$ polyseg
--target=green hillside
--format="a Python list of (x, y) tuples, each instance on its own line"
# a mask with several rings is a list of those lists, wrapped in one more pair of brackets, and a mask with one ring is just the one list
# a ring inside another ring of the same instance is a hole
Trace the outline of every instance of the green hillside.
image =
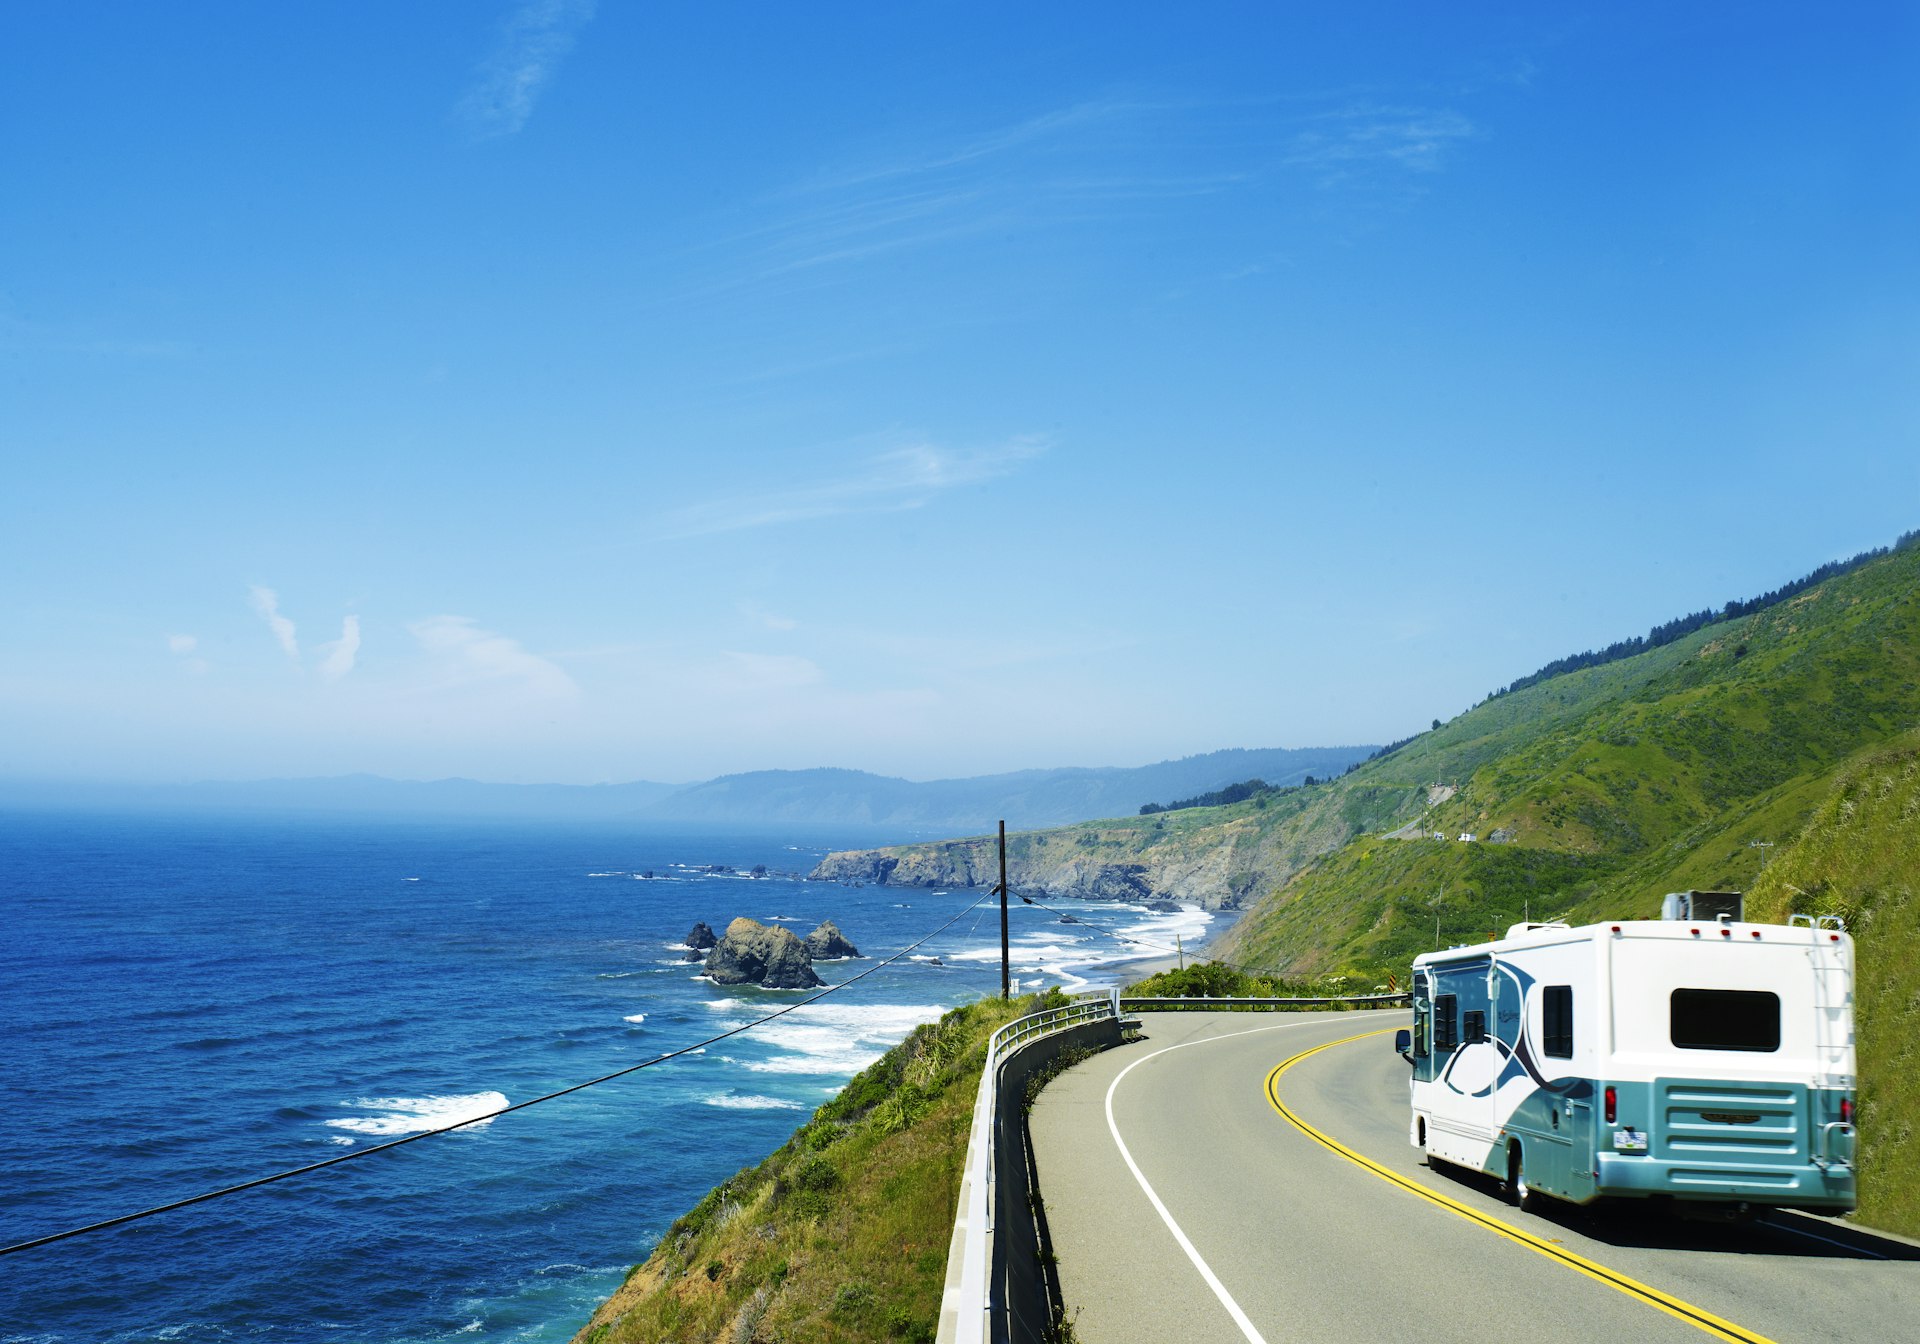
[(1914, 1119), (1920, 1098), (1920, 1040), (1913, 1031), (1920, 1014), (1920, 901), (1920, 733), (1845, 770), (1802, 834), (1770, 864), (1748, 893), (1751, 917), (1780, 921), (1793, 912), (1841, 915), (1857, 941), (1856, 997), (1862, 1179), (1859, 1218), (1877, 1226), (1920, 1237), (1920, 1136)]
[(1830, 791), (1838, 771), (1857, 753), (1891, 741), (1920, 722), (1920, 546), (1908, 545), (1748, 616), (1713, 624), (1649, 653), (1563, 675), (1493, 699), (1325, 788), (1329, 794), (1426, 789), (1435, 800), (1398, 839), (1378, 831), (1349, 838), (1259, 901), (1222, 943), (1221, 956), (1292, 974), (1342, 969), (1374, 973), (1396, 969), (1439, 940), (1447, 943), (1477, 939), (1525, 916), (1590, 918), (1650, 914), (1666, 890), (1750, 886), (1770, 848), (1794, 835)]

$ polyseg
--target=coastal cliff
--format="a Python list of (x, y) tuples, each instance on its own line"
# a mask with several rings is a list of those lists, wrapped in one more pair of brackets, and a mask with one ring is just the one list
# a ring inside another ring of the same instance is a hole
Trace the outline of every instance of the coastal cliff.
[[(1016, 894), (1139, 903), (1160, 898), (1191, 902), (1210, 910), (1240, 910), (1281, 887), (1299, 870), (1361, 832), (1416, 814), (1424, 795), (1418, 788), (1339, 788), (1315, 785), (1230, 806), (1101, 821), (1008, 836), (1008, 883)], [(997, 838), (980, 837), (831, 853), (812, 871), (812, 880), (922, 888), (984, 888), (998, 881)]]

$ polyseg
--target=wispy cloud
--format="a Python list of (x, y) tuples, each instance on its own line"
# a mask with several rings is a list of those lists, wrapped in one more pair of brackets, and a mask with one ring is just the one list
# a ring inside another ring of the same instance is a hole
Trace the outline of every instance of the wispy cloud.
[(737, 605), (740, 613), (748, 620), (770, 631), (781, 633), (793, 632), (800, 624), (796, 619), (767, 610), (752, 602), (743, 601)]
[(529, 651), (511, 637), (480, 628), (470, 618), (442, 615), (411, 623), (408, 627), (424, 651), (438, 660), (446, 682), (455, 685), (494, 685), (514, 687), (548, 699), (576, 696), (578, 689), (571, 677), (557, 665)]
[(513, 11), (502, 24), (496, 45), (477, 70), (475, 80), (458, 107), (459, 115), (480, 138), (514, 135), (526, 125), (543, 90), (574, 45), (579, 32), (595, 14), (595, 0), (528, 0)]
[(262, 617), (287, 656), (297, 662), (299, 658), (299, 650), (294, 623), (279, 612), (277, 594), (273, 589), (254, 584), (249, 590), (251, 604)]
[(324, 646), (327, 652), (318, 670), (321, 677), (328, 682), (337, 682), (353, 670), (361, 641), (358, 616), (349, 614), (343, 620), (342, 633), (338, 640)]
[(177, 633), (166, 635), (166, 642), (169, 652), (173, 654), (181, 667), (192, 676), (204, 676), (210, 669), (210, 664), (203, 658), (196, 656), (199, 641), (194, 635)]
[(1255, 103), (1121, 96), (1092, 99), (972, 133), (921, 133), (917, 144), (869, 147), (866, 153), (763, 196), (755, 208), (764, 222), (733, 232), (717, 232), (703, 247), (728, 254), (727, 270), (695, 291), (714, 293), (781, 280), (789, 286), (817, 287), (845, 282), (864, 262), (905, 253), (963, 247), (989, 238), (997, 249), (1024, 235), (1083, 230), (1099, 222), (1149, 218), (1206, 197), (1227, 197), (1308, 173), (1317, 192), (1383, 187), (1395, 191), (1441, 170), (1454, 148), (1478, 134), (1474, 122), (1448, 102), (1396, 100), (1352, 91), (1326, 91)]
[(1292, 136), (1286, 157), (1287, 164), (1323, 170), (1323, 185), (1330, 185), (1344, 174), (1363, 167), (1393, 169), (1416, 173), (1434, 173), (1442, 168), (1448, 151), (1477, 134), (1474, 124), (1459, 112), (1445, 108), (1421, 108), (1358, 103), (1319, 114)]
[(734, 274), (720, 288), (867, 259), (873, 256), (989, 236), (996, 239), (1055, 226), (1083, 227), (1090, 219), (1151, 209), (1159, 202), (1225, 191), (1246, 180), (1246, 163), (1218, 143), (1219, 129), (1201, 105), (1115, 97), (1084, 101), (974, 133), (923, 134), (913, 146), (870, 146), (866, 152), (768, 195), (759, 207), (773, 222), (712, 240), (715, 247), (756, 250), (759, 266)]
[(916, 443), (872, 457), (857, 470), (828, 480), (796, 485), (781, 491), (731, 497), (688, 507), (667, 516), (655, 536), (666, 541), (853, 514), (894, 512), (922, 507), (943, 492), (1005, 476), (1046, 450), (1046, 439), (1024, 435), (993, 448), (969, 452), (948, 450), (926, 443)]

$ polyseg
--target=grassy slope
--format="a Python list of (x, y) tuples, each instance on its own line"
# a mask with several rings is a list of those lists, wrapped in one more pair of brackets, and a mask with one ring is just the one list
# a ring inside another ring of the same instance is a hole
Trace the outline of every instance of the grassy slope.
[(1766, 854), (1750, 840), (1785, 840), (1805, 822), (1847, 760), (1920, 722), (1920, 548), (1911, 547), (1750, 617), (1718, 625), (1638, 658), (1577, 672), (1485, 704), (1331, 786), (1335, 790), (1448, 782), (1459, 792), (1425, 814), (1428, 831), (1512, 834), (1511, 844), (1463, 844), (1362, 835), (1334, 849), (1253, 909), (1230, 934), (1221, 955), (1295, 974), (1338, 968), (1374, 973), (1399, 967), (1433, 943), (1436, 912), (1444, 943), (1478, 938), (1523, 917), (1650, 914), (1665, 890), (1750, 884)]
[(1783, 921), (1790, 912), (1842, 915), (1857, 941), (1856, 999), (1862, 1177), (1860, 1219), (1911, 1236), (1920, 1236), (1920, 1140), (1915, 1118), (1920, 1101), (1920, 1040), (1913, 1031), (1920, 1014), (1920, 899), (1920, 733), (1847, 769), (1801, 835), (1770, 864), (1749, 893), (1750, 917)]
[(776, 1338), (796, 1344), (812, 1341), (933, 1340), (936, 1328), (961, 1169), (987, 1039), (998, 1026), (1041, 1005), (1037, 999), (984, 1000), (947, 1013), (938, 1023), (920, 1028), (853, 1081), (773, 1155), (724, 1182), (675, 1225), (576, 1337), (576, 1344), (626, 1344), (666, 1340), (719, 1341)]

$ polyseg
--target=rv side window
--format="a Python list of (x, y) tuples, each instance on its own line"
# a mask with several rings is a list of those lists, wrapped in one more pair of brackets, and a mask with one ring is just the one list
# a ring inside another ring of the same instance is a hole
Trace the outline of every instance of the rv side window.
[(1483, 1042), (1486, 1038), (1484, 1010), (1469, 1010), (1464, 1013), (1462, 1035), (1464, 1044), (1470, 1045)]
[(1677, 989), (1672, 992), (1670, 1039), (1676, 1047), (1690, 1049), (1765, 1052), (1778, 1051), (1781, 1040), (1780, 1003), (1777, 994), (1764, 991), (1701, 989)]
[(1573, 1002), (1571, 985), (1546, 986), (1543, 991), (1543, 1052), (1548, 1057), (1570, 1059), (1573, 1054)]
[(1455, 1048), (1458, 1040), (1456, 1011), (1457, 997), (1451, 993), (1435, 996), (1434, 1003), (1433, 1025), (1434, 1045), (1436, 1053), (1447, 1052)]

